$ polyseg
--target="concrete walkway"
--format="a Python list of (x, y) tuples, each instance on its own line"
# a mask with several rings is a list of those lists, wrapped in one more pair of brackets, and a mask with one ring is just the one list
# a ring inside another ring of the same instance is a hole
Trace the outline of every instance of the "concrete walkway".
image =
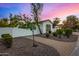
[(75, 48), (71, 54), (71, 56), (79, 56), (79, 37), (78, 35), (78, 40)]
[(71, 54), (71, 56), (79, 56), (79, 32), (73, 32), (73, 35), (77, 35), (78, 37), (78, 38), (75, 49), (73, 51)]
[[(73, 50), (76, 44), (76, 42), (64, 42), (53, 40), (48, 39), (40, 37), (35, 36), (35, 41), (45, 44), (51, 47), (53, 47), (58, 51), (61, 56), (69, 56)], [(31, 39), (32, 39), (32, 36), (28, 36), (30, 37), (25, 37)]]

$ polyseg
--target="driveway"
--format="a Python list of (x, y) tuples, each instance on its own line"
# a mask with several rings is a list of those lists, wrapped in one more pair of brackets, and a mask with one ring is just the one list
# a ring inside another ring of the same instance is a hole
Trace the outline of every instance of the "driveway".
[(75, 48), (71, 54), (73, 56), (79, 56), (79, 37), (78, 35), (78, 40)]
[[(69, 56), (74, 49), (74, 48), (76, 44), (76, 42), (64, 42), (53, 40), (48, 39), (46, 38), (35, 36), (35, 41), (42, 43), (51, 47), (53, 47), (59, 52), (61, 56), (65, 56), (63, 55), (68, 56)], [(25, 37), (31, 39), (32, 39), (32, 36), (28, 36), (30, 37)]]

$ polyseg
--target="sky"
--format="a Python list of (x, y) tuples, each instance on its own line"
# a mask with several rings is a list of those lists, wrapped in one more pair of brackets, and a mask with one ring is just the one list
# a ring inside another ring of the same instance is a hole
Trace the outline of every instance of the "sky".
[[(64, 19), (66, 18), (64, 17), (67, 17), (69, 15), (77, 15), (75, 16), (79, 17), (79, 3), (44, 3), (43, 6), (43, 10), (41, 15), (41, 19), (44, 20), (48, 19), (53, 20), (53, 18), (58, 17)], [(30, 3), (0, 3), (0, 18), (4, 18), (9, 17), (10, 12), (11, 13), (15, 15), (16, 14), (22, 14), (31, 15), (31, 8)]]

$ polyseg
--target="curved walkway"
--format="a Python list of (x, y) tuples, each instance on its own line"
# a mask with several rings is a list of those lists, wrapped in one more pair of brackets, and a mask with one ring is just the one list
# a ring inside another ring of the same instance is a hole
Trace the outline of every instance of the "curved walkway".
[(79, 56), (79, 32), (73, 32), (73, 35), (77, 35), (78, 37), (78, 38), (75, 48), (71, 54), (71, 56)]
[[(75, 46), (76, 42), (64, 42), (53, 40), (48, 39), (41, 37), (35, 36), (35, 41), (42, 43), (51, 47), (54, 47), (60, 54), (60, 55), (64, 56), (63, 55), (69, 56), (67, 55), (70, 55), (73, 50)], [(31, 39), (32, 39), (32, 36), (28, 36), (30, 37), (25, 37)]]
[(79, 37), (78, 35), (78, 40), (75, 48), (71, 54), (71, 56), (79, 56)]

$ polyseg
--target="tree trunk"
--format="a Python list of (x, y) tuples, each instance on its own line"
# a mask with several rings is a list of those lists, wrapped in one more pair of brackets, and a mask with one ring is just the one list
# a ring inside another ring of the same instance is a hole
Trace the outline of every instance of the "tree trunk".
[(34, 30), (32, 30), (33, 40), (33, 47), (34, 45)]
[(42, 32), (40, 28), (39, 24), (37, 25), (39, 30), (40, 34), (42, 34)]
[(34, 30), (32, 30), (33, 40), (33, 47), (37, 47), (36, 43), (35, 45), (34, 34)]
[(40, 26), (37, 20), (36, 22), (37, 26), (39, 30), (40, 34), (42, 34), (42, 32), (40, 28)]

